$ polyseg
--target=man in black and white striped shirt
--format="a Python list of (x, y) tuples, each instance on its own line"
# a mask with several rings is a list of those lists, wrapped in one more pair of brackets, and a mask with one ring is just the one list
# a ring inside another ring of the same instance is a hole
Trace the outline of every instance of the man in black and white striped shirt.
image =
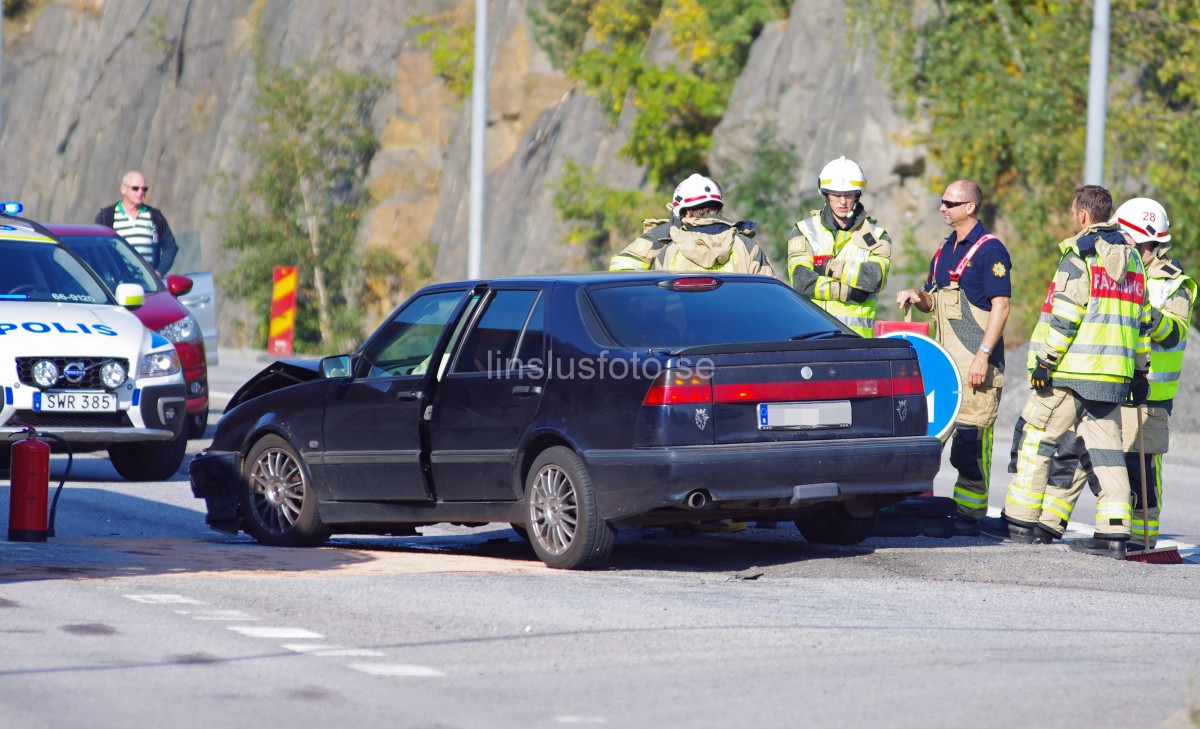
[(174, 261), (178, 248), (171, 229), (161, 211), (144, 203), (149, 187), (143, 174), (137, 171), (129, 171), (123, 176), (121, 186), (122, 199), (113, 205), (102, 208), (97, 214), (94, 222), (112, 228), (119, 234), (154, 268), (162, 275), (166, 275)]

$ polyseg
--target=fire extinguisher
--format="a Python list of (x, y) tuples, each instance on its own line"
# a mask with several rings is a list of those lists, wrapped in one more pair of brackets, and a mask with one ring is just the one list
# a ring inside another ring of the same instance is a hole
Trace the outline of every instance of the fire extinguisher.
[(41, 435), (59, 441), (67, 450), (68, 460), (63, 478), (56, 491), (47, 518), (51, 445), (38, 440), (39, 435), (32, 426), (26, 425), (26, 438), (11, 446), (10, 477), (10, 505), (8, 541), (45, 542), (49, 536), (54, 536), (54, 521), (58, 498), (73, 463), (73, 456), (69, 444), (59, 436), (50, 434)]
[(36, 432), (31, 427), (26, 430), (27, 437), (11, 446), (10, 511), (8, 541), (45, 542), (48, 536), (47, 507), (49, 486), (50, 446), (38, 440)]

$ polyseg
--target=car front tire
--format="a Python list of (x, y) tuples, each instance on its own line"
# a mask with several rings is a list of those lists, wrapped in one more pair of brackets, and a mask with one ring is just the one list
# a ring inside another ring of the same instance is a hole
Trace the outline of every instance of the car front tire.
[(243, 474), (247, 487), (243, 497), (245, 530), (261, 543), (273, 546), (299, 547), (321, 545), (329, 538), (330, 530), (323, 523), (319, 514), (316, 497), (305, 464), (288, 442), (276, 435), (267, 435), (258, 441), (250, 451), (243, 464)]
[(112, 465), (123, 478), (129, 481), (166, 481), (178, 471), (186, 454), (187, 436), (186, 430), (172, 441), (164, 442), (128, 444), (115, 445), (109, 448), (108, 452)]
[(557, 446), (546, 450), (535, 460), (527, 478), (525, 493), (526, 528), (535, 553), (548, 567), (564, 569), (589, 569), (603, 565), (609, 558), (615, 545), (617, 530), (599, 517), (593, 487), (582, 459), (569, 448)]
[(812, 512), (796, 520), (795, 525), (808, 542), (848, 546), (858, 544), (872, 534), (876, 518), (874, 512), (869, 516), (853, 516), (842, 503), (833, 503), (816, 507)]

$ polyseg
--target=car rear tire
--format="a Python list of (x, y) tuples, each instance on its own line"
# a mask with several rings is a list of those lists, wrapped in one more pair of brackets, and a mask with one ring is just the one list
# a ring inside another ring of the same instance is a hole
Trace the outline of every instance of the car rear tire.
[(172, 441), (151, 443), (123, 444), (110, 447), (108, 452), (112, 465), (123, 478), (129, 481), (165, 481), (178, 472), (185, 456), (187, 444), (187, 435), (185, 431)]
[(548, 567), (564, 569), (588, 569), (600, 566), (608, 560), (615, 546), (617, 530), (598, 516), (593, 486), (582, 459), (569, 448), (557, 446), (542, 452), (534, 462), (527, 477), (524, 502), (527, 519), (526, 529), (535, 553)]
[(330, 530), (323, 523), (319, 514), (315, 492), (303, 461), (287, 441), (275, 435), (267, 435), (256, 443), (244, 460), (243, 473), (247, 487), (243, 497), (245, 531), (262, 543), (272, 546), (300, 547), (321, 545), (329, 538)]
[(203, 437), (207, 428), (208, 420), (208, 413), (207, 411), (200, 413), (189, 413), (187, 417), (187, 425), (188, 439), (198, 439)]
[(870, 516), (856, 516), (851, 514), (843, 504), (835, 503), (816, 508), (809, 514), (794, 521), (796, 526), (808, 542), (839, 545), (852, 545), (860, 543), (873, 532), (876, 516), (873, 512)]

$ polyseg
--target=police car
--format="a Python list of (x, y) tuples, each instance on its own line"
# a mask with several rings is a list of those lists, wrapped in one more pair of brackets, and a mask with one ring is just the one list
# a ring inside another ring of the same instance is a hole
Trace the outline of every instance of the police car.
[(39, 224), (14, 216), (22, 210), (20, 204), (6, 202), (0, 215), (0, 369), (3, 397), (0, 406), (0, 467), (8, 468), (11, 445), (30, 425), (39, 432), (61, 436), (74, 452), (107, 450), (115, 470), (128, 480), (165, 480), (178, 470), (186, 452), (186, 391), (181, 364), (173, 344), (145, 327), (130, 310), (141, 304), (145, 291), (137, 284), (121, 284), (112, 295), (86, 265)]

